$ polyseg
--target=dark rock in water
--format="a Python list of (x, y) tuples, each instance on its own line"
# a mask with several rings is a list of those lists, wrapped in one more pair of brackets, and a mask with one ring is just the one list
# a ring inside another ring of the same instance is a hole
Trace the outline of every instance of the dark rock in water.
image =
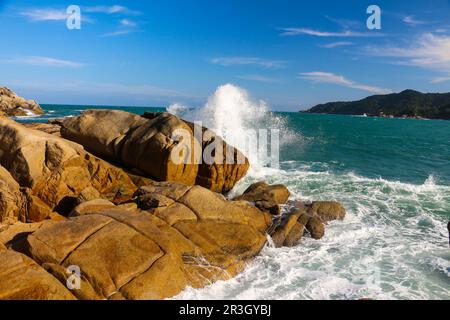
[(259, 183), (252, 184), (242, 195), (235, 198), (235, 200), (243, 200), (247, 201), (252, 202), (260, 209), (264, 211), (269, 212), (274, 215), (280, 215), (280, 209), (279, 205), (284, 204), (289, 200), (290, 194), (289, 190), (283, 185), (269, 185), (264, 182), (257, 182)]
[(0, 87), (0, 115), (9, 116), (17, 116), (38, 115), (44, 113), (37, 102), (32, 100), (27, 100), (19, 96), (8, 88), (4, 87)]
[[(131, 170), (137, 170), (147, 177), (159, 181), (176, 181), (190, 185), (200, 185), (214, 191), (225, 193), (232, 189), (236, 182), (244, 176), (249, 167), (249, 161), (237, 150), (231, 147), (234, 163), (228, 164), (225, 158), (226, 152), (230, 148), (221, 138), (210, 133), (210, 139), (201, 142), (201, 150), (197, 150), (193, 131), (190, 124), (168, 113), (154, 114), (146, 114), (151, 120), (127, 112), (115, 110), (87, 110), (77, 117), (69, 118), (62, 120), (61, 134), (64, 138), (74, 141), (82, 145), (89, 151), (100, 157), (121, 165)], [(219, 143), (223, 146), (223, 150), (216, 150), (216, 161), (212, 164), (208, 164), (201, 160), (202, 152), (213, 143)], [(175, 134), (181, 130), (188, 135), (179, 141), (173, 139)], [(176, 155), (181, 159), (181, 163), (175, 163), (172, 158), (173, 152), (177, 152)], [(204, 132), (207, 128), (202, 128)], [(238, 163), (238, 159), (243, 160)]]
[(449, 220), (447, 227), (449, 235), (449, 246), (450, 244), (450, 222)]

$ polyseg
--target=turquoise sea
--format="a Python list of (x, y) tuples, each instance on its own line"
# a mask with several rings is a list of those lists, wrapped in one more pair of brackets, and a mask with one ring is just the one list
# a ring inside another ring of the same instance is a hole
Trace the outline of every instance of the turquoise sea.
[[(257, 259), (240, 275), (229, 281), (216, 283), (201, 290), (187, 289), (176, 298), (191, 299), (357, 299), (363, 298), (385, 299), (450, 299), (450, 253), (447, 226), (450, 216), (450, 121), (390, 119), (296, 113), (272, 113), (255, 109), (250, 112), (232, 115), (235, 109), (227, 110), (227, 117), (232, 119), (233, 125), (260, 128), (269, 124), (280, 128), (281, 148), (279, 169), (263, 168), (252, 172), (238, 184), (233, 192), (241, 192), (252, 182), (260, 180), (287, 185), (294, 197), (306, 200), (336, 200), (342, 202), (349, 212), (344, 222), (329, 223), (323, 240), (317, 241), (305, 237), (297, 247), (276, 249), (268, 245)], [(43, 105), (46, 115), (37, 117), (21, 117), (18, 121), (44, 122), (49, 119), (77, 115), (81, 110), (107, 107)], [(213, 127), (220, 121), (227, 123), (224, 116), (217, 112), (221, 105), (206, 106), (207, 112), (196, 112), (177, 106), (168, 109), (190, 120), (201, 120)], [(166, 109), (131, 107), (110, 107), (140, 114), (146, 111), (162, 111)]]

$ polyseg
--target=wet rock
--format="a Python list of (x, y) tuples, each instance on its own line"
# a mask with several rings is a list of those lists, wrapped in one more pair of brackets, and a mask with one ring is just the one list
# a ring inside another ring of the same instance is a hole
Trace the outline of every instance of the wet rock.
[(284, 204), (289, 200), (290, 194), (289, 190), (283, 185), (269, 185), (264, 182), (257, 182), (259, 183), (252, 184), (242, 195), (235, 198), (235, 200), (243, 200), (251, 202), (255, 204), (258, 208), (262, 210), (270, 213), (273, 215), (280, 215), (280, 206), (278, 205)]
[(311, 217), (307, 223), (306, 226), (306, 230), (310, 233), (311, 237), (317, 240), (321, 239), (324, 236), (325, 232), (325, 227), (323, 223), (320, 218), (315, 217)]
[(336, 220), (341, 220), (345, 218), (346, 212), (345, 208), (341, 204), (337, 202), (331, 201), (316, 201), (311, 204), (310, 212), (315, 215), (319, 217), (322, 221), (326, 222)]

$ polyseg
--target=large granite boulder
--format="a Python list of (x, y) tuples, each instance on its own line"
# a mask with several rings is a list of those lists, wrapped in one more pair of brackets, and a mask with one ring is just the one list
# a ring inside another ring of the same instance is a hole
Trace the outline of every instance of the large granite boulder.
[(0, 115), (11, 116), (21, 116), (42, 114), (44, 113), (37, 102), (32, 100), (27, 100), (19, 96), (8, 88), (4, 87), (0, 87)]
[(2, 117), (0, 121), (0, 165), (5, 169), (0, 169), (0, 206), (7, 208), (1, 216), (19, 216), (20, 209), (18, 213), (13, 203), (19, 208), (23, 208), (21, 199), (17, 192), (19, 187), (26, 204), (26, 215), (19, 220), (33, 222), (43, 220), (54, 211), (64, 215), (68, 214), (73, 207), (78, 196), (87, 188), (96, 189), (101, 197), (117, 203), (130, 199), (137, 188), (124, 171), (86, 152), (81, 145), (40, 131), (29, 129), (9, 119)]
[(20, 253), (8, 250), (0, 243), (0, 300), (74, 300), (75, 298), (69, 290), (54, 277), (51, 275), (31, 259)]
[[(76, 142), (82, 145), (90, 152), (100, 157), (125, 167), (139, 174), (158, 181), (175, 181), (190, 185), (200, 185), (214, 191), (224, 193), (229, 191), (245, 174), (249, 167), (248, 160), (237, 150), (228, 146), (222, 139), (203, 128), (199, 131), (205, 133), (206, 139), (199, 141), (195, 139), (193, 124), (184, 121), (168, 113), (163, 113), (147, 118), (126, 112), (115, 110), (87, 110), (77, 117), (68, 118), (61, 121), (61, 135), (65, 138)], [(209, 164), (202, 161), (202, 152), (216, 145), (221, 146), (216, 148), (214, 162)], [(177, 156), (187, 161), (174, 161), (173, 155)], [(226, 162), (227, 151), (231, 155)], [(182, 130), (186, 135), (178, 134)]]
[(110, 206), (100, 207), (94, 212), (87, 210), (83, 215), (60, 222), (46, 222), (36, 231), (27, 237), (30, 256), (64, 284), (67, 276), (64, 271), (73, 264), (80, 268), (82, 276), (80, 289), (73, 292), (78, 299), (161, 299), (174, 296), (188, 286), (199, 287), (209, 284), (215, 281), (228, 279), (240, 272), (247, 262), (259, 253), (266, 241), (265, 232), (271, 222), (270, 214), (261, 211), (245, 202), (228, 201), (222, 196), (199, 186), (188, 186), (183, 184), (164, 182), (141, 188), (137, 191), (138, 205), (146, 210), (126, 210), (118, 206), (114, 208)]

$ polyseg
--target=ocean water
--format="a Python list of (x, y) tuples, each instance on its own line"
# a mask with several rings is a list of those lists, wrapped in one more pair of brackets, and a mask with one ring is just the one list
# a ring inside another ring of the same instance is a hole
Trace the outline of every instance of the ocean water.
[[(306, 200), (334, 200), (342, 202), (348, 212), (346, 220), (327, 224), (325, 237), (318, 241), (305, 236), (299, 245), (293, 248), (274, 248), (268, 245), (243, 273), (228, 281), (221, 281), (201, 289), (186, 289), (174, 299), (359, 299), (363, 298), (384, 299), (450, 299), (450, 253), (447, 224), (450, 219), (450, 121), (431, 121), (371, 118), (295, 113), (271, 113), (263, 102), (252, 100), (244, 90), (231, 85), (219, 87), (202, 107), (195, 109), (179, 105), (167, 106), (169, 111), (189, 120), (199, 120), (238, 146), (249, 129), (271, 128), (280, 130), (280, 168), (266, 168), (264, 160), (250, 154), (252, 168), (247, 176), (238, 183), (233, 193), (240, 193), (252, 182), (263, 180), (285, 184), (295, 198)], [(92, 106), (68, 106), (44, 105), (45, 116), (20, 118), (19, 121), (46, 121), (51, 118), (75, 115)], [(156, 111), (151, 108), (111, 107), (141, 114), (145, 111)]]

